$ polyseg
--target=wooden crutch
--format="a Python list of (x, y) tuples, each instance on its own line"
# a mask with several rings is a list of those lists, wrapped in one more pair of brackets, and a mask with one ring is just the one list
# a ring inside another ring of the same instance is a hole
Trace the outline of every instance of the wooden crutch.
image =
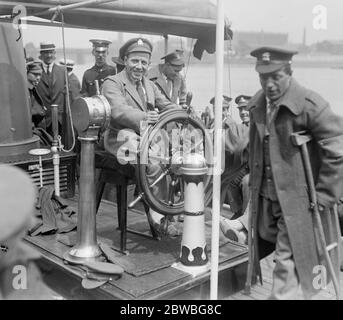
[[(341, 248), (341, 237), (342, 236), (338, 235), (337, 242), (331, 243), (327, 247), (321, 219), (318, 209), (317, 197), (315, 187), (311, 165), (308, 151), (307, 144), (313, 138), (305, 131), (301, 131), (292, 134), (291, 138), (294, 145), (300, 147), (303, 162), (308, 186), (310, 191), (310, 207), (313, 213), (314, 223), (314, 227), (317, 231), (318, 239), (326, 262), (328, 267), (329, 271), (334, 287), (336, 295), (336, 299), (340, 301), (340, 288), (329, 253), (332, 250), (336, 248)], [(337, 215), (337, 210), (334, 210), (334, 214)], [(338, 216), (336, 220), (337, 222)]]

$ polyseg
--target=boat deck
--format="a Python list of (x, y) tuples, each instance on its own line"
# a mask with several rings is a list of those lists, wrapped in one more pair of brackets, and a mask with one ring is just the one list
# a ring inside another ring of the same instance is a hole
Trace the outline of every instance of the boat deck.
[[(40, 265), (43, 270), (44, 280), (57, 294), (66, 299), (130, 299), (134, 300), (163, 299), (207, 299), (209, 294), (210, 271), (195, 277), (171, 266), (178, 261), (181, 245), (181, 237), (170, 239), (163, 239), (159, 241), (128, 233), (127, 242), (128, 256), (113, 250), (116, 255), (116, 262), (123, 267), (125, 271), (121, 278), (111, 280), (99, 288), (88, 290), (82, 288), (81, 283), (84, 273), (79, 267), (65, 264), (62, 255), (72, 247), (66, 245), (66, 236), (72, 243), (76, 238), (76, 230), (66, 235), (56, 234), (32, 237), (28, 236), (24, 239), (31, 245), (40, 251), (43, 257)], [(247, 247), (228, 240), (222, 235), (220, 239), (219, 270), (219, 298), (221, 299), (243, 288), (247, 259)], [(102, 201), (97, 218), (97, 229), (98, 241), (102, 242), (113, 248), (118, 248), (120, 241), (120, 233), (117, 228), (117, 221), (116, 206), (112, 202)], [(138, 210), (128, 210), (128, 227), (149, 234), (149, 227), (145, 214)], [(211, 247), (211, 217), (206, 213), (206, 235), (208, 252)], [(70, 208), (77, 210), (77, 200), (68, 200)]]
[[(263, 280), (263, 286), (259, 283), (255, 285), (251, 288), (251, 295), (246, 295), (243, 290), (233, 294), (225, 298), (225, 300), (267, 300), (269, 296), (272, 289), (272, 275), (274, 266), (273, 257), (273, 253), (261, 261), (261, 265)], [(327, 288), (320, 291), (313, 299), (316, 300), (335, 300), (336, 298), (334, 288), (331, 282), (327, 287)], [(305, 300), (300, 289), (297, 295), (293, 300)], [(343, 285), (343, 271), (340, 274), (340, 287), (342, 291)]]

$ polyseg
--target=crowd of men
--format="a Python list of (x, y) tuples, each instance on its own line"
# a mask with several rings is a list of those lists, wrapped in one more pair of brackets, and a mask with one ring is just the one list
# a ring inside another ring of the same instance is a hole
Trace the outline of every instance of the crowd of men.
[[(256, 59), (256, 68), (262, 89), (252, 97), (244, 94), (235, 98), (242, 123), (235, 122), (228, 111), (231, 106), (232, 97), (223, 96), (223, 127), (225, 134), (225, 170), (222, 176), (222, 201), (228, 200), (233, 212), (232, 220), (221, 218), (221, 228), (224, 234), (233, 240), (246, 243), (249, 229), (253, 233), (254, 245), (249, 249), (254, 251), (252, 264), (255, 274), (260, 274), (258, 260), (275, 251), (275, 265), (273, 277), (272, 299), (294, 299), (300, 284), (305, 297), (311, 298), (318, 290), (313, 285), (313, 267), (322, 264), (316, 243), (316, 235), (314, 231), (309, 194), (300, 148), (292, 143), (291, 135), (298, 131), (306, 131), (312, 138), (309, 149), (314, 176), (319, 212), (325, 218), (342, 196), (343, 184), (343, 118), (333, 113), (328, 103), (316, 93), (303, 87), (293, 78), (292, 60), (296, 52), (277, 48), (263, 47), (250, 52)], [(184, 66), (182, 51), (177, 50), (163, 57), (164, 62), (149, 69), (153, 47), (149, 40), (142, 38), (132, 38), (120, 48), (118, 57), (112, 59), (116, 64), (116, 68), (107, 64), (108, 46), (110, 41), (92, 40), (95, 65), (86, 71), (83, 77), (81, 89), (74, 76), (68, 89), (76, 88), (76, 94), (71, 94), (71, 99), (100, 93), (105, 96), (111, 107), (111, 122), (103, 136), (105, 150), (118, 159), (112, 166), (131, 175), (137, 168), (132, 164), (122, 162), (120, 158), (123, 141), (118, 134), (125, 132), (130, 141), (139, 141), (142, 123), (155, 124), (164, 110), (180, 108), (186, 104), (186, 83), (180, 72)], [(66, 94), (64, 67), (55, 64), (55, 46), (42, 44), (40, 54), (41, 63), (30, 61), (27, 69), (33, 121), (35, 126), (42, 126), (51, 134), (51, 104), (58, 104), (61, 116), (65, 112)], [(169, 229), (161, 228), (165, 217), (152, 209), (150, 212), (154, 226), (158, 232), (165, 232), (174, 236), (180, 235), (180, 231), (172, 222)], [(147, 173), (148, 181), (154, 181), (161, 173), (161, 166), (149, 165)], [(166, 181), (162, 180), (154, 187), (161, 197), (167, 190)], [(213, 120), (207, 109), (202, 116), (206, 126), (213, 129)], [(253, 228), (248, 229), (249, 214)], [(70, 78), (73, 64), (69, 60)], [(60, 125), (63, 126), (63, 119), (59, 118)], [(210, 104), (214, 105), (215, 101), (211, 99)]]

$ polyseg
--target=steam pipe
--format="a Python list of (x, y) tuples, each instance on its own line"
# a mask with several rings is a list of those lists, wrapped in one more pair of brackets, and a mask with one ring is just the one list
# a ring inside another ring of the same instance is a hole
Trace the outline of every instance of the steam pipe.
[(54, 179), (54, 184), (55, 194), (56, 196), (60, 196), (60, 178), (59, 167), (60, 163), (59, 150), (58, 129), (58, 105), (54, 104), (52, 106), (51, 104), (52, 112), (52, 123), (53, 141), (51, 149), (53, 156)]

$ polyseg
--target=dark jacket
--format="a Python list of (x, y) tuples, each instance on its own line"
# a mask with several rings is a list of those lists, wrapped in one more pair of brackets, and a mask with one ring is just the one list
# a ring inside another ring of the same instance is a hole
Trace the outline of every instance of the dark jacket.
[(106, 64), (100, 68), (99, 67), (95, 65), (89, 69), (85, 71), (84, 75), (83, 75), (81, 92), (82, 96), (86, 96), (90, 97), (95, 95), (96, 91), (95, 80), (98, 80), (99, 87), (100, 91), (106, 77), (117, 74), (116, 73), (116, 68), (107, 64)]
[(46, 129), (46, 125), (45, 118), (47, 110), (47, 109), (44, 105), (42, 99), (38, 93), (35, 87), (28, 89), (29, 93), (29, 102), (31, 113), (33, 125), (36, 127), (40, 127), (41, 128)]
[[(316, 93), (300, 86), (293, 78), (290, 86), (279, 104), (279, 110), (270, 128), (270, 156), (274, 181), (277, 195), (288, 231), (294, 258), (301, 285), (304, 293), (310, 296), (316, 292), (312, 283), (314, 277), (313, 268), (321, 263), (317, 253), (314, 234), (312, 216), (310, 209), (309, 196), (300, 149), (291, 142), (291, 134), (300, 131), (306, 130), (314, 138), (308, 146), (313, 169), (317, 195), (319, 203), (329, 209), (336, 203), (342, 194), (343, 186), (343, 118), (333, 113), (326, 101)], [(249, 102), (251, 120), (250, 129), (250, 175), (252, 224), (256, 226), (259, 216), (259, 196), (263, 171), (263, 138), (265, 134), (266, 114), (266, 99), (263, 92), (259, 91)], [(257, 227), (254, 232), (257, 240)]]
[(58, 104), (59, 116), (59, 121), (62, 125), (63, 121), (63, 116), (65, 108), (65, 75), (64, 68), (54, 63), (51, 73), (50, 77), (43, 71), (41, 80), (37, 86), (37, 91), (43, 101), (44, 106), (47, 108), (46, 121), (46, 125), (48, 128), (51, 124), (51, 104)]

